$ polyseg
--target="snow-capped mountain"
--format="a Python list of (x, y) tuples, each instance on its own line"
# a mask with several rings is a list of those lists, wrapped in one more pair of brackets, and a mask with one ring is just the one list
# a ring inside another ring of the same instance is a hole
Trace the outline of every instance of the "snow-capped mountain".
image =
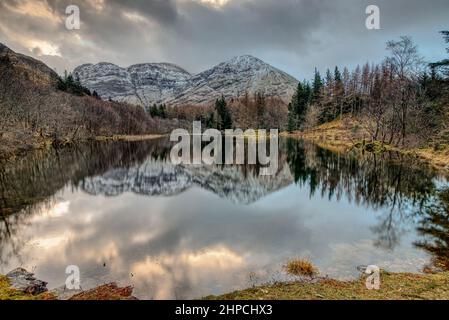
[(89, 64), (81, 65), (74, 70), (75, 77), (79, 77), (82, 84), (92, 91), (96, 91), (103, 99), (110, 99), (145, 106), (155, 103), (161, 103), (180, 93), (182, 88), (187, 85), (191, 75), (181, 68), (175, 65), (166, 63), (152, 63), (133, 65), (127, 68), (122, 68), (114, 64), (101, 62), (95, 65)]
[(192, 75), (183, 69), (173, 64), (161, 63), (157, 64), (153, 63), (134, 65), (125, 69), (110, 63), (88, 64), (77, 67), (74, 71), (75, 76), (79, 77), (82, 84), (91, 90), (95, 90), (103, 99), (110, 99), (146, 106), (156, 103), (166, 103), (170, 105), (206, 105), (212, 103), (223, 94), (227, 98), (242, 97), (247, 93), (251, 96), (259, 92), (269, 97), (277, 97), (288, 103), (293, 94), (298, 82), (295, 78), (250, 55), (239, 56), (196, 75)]
[(149, 157), (143, 163), (126, 168), (112, 169), (101, 175), (84, 179), (80, 186), (85, 192), (94, 195), (117, 196), (126, 192), (132, 192), (136, 194), (148, 196), (172, 196), (183, 192), (192, 187), (197, 187), (211, 192), (234, 203), (250, 204), (264, 197), (293, 183), (293, 178), (288, 165), (283, 165), (275, 176), (260, 176), (256, 173), (245, 172), (237, 166), (220, 167), (203, 165), (195, 166), (174, 165), (168, 162), (157, 161)]

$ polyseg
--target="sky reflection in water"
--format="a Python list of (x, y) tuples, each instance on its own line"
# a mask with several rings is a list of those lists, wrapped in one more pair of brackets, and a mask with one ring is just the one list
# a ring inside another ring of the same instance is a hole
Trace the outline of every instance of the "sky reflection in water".
[[(2, 183), (2, 190), (16, 190), (16, 197), (6, 196), (2, 206), (3, 212), (9, 212), (0, 223), (0, 274), (19, 266), (35, 271), (38, 278), (48, 281), (50, 289), (65, 284), (65, 269), (67, 265), (78, 265), (81, 270), (81, 284), (84, 289), (111, 281), (134, 286), (136, 297), (150, 299), (167, 299), (196, 298), (206, 295), (223, 293), (270, 281), (290, 279), (282, 272), (282, 265), (290, 258), (306, 257), (318, 266), (322, 274), (344, 279), (357, 276), (357, 265), (375, 264), (392, 271), (419, 271), (434, 257), (427, 251), (414, 245), (424, 236), (418, 232), (425, 204), (434, 200), (441, 186), (448, 185), (433, 170), (403, 159), (398, 155), (357, 157), (352, 155), (339, 155), (300, 141), (282, 141), (279, 173), (274, 177), (260, 177), (255, 167), (173, 167), (167, 158), (168, 145), (165, 141), (95, 146), (42, 160), (43, 166), (36, 170), (36, 161), (25, 162), (10, 171)], [(28, 196), (26, 206), (17, 199), (17, 194)], [(31, 178), (31, 183), (18, 183), (26, 176)]]

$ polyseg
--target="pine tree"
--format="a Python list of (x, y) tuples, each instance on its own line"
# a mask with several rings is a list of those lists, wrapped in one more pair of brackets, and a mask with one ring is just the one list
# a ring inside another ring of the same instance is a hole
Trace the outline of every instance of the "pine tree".
[(205, 124), (206, 128), (212, 128), (216, 127), (215, 118), (214, 114), (212, 111), (205, 120)]
[(226, 102), (224, 96), (223, 96), (219, 99), (217, 99), (215, 104), (215, 108), (217, 112), (218, 119), (217, 120), (217, 129), (219, 130), (232, 129), (232, 118)]
[(92, 94), (92, 96), (98, 100), (101, 100), (101, 98), (95, 90), (94, 90)]
[(320, 74), (316, 67), (315, 69), (314, 79), (313, 81), (312, 90), (313, 90), (311, 102), (314, 103), (319, 103), (321, 94), (321, 90), (323, 86), (323, 82)]
[(166, 106), (165, 104), (161, 104), (158, 109), (158, 113), (159, 117), (163, 118), (163, 119), (167, 118)]
[(152, 117), (158, 117), (159, 115), (159, 109), (155, 103), (150, 107), (149, 112)]
[(342, 81), (342, 77), (340, 72), (338, 66), (335, 67), (334, 76), (334, 81), (337, 82)]
[(304, 81), (304, 84), (300, 82), (298, 84), (297, 89), (292, 99), (291, 106), (291, 122), (295, 124), (295, 129), (301, 129), (305, 121), (309, 103), (310, 103), (312, 90), (308, 83)]
[(297, 121), (295, 113), (293, 109), (292, 103), (289, 103), (288, 108), (288, 125), (287, 123), (288, 128), (288, 132), (292, 133), (297, 127)]
[(326, 71), (326, 86), (331, 87), (333, 84), (333, 78), (330, 70), (328, 68)]
[(92, 94), (90, 90), (82, 85), (78, 76), (74, 77), (72, 73), (68, 73), (67, 71), (64, 72), (64, 76), (63, 78), (59, 77), (57, 85), (57, 89), (63, 91), (68, 92), (68, 93), (80, 96), (92, 96)]

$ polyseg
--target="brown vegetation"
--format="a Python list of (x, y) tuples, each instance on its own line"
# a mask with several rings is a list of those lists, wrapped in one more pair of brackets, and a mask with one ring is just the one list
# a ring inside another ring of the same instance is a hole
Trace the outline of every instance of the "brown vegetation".
[[(332, 72), (328, 69), (323, 80), (317, 70), (312, 85), (306, 82), (300, 83), (289, 107), (288, 131), (292, 132), (296, 130), (309, 130), (305, 135), (314, 136), (330, 133), (330, 128), (315, 127), (337, 120), (350, 119), (358, 124), (352, 128), (358, 131), (351, 133), (351, 138), (359, 134), (363, 140), (401, 148), (432, 148), (436, 150), (449, 141), (448, 125), (449, 121), (449, 81), (447, 72), (440, 72), (434, 64), (425, 65), (410, 37), (402, 37), (396, 41), (389, 41), (387, 45), (388, 57), (378, 65), (366, 63), (363, 67), (358, 66), (351, 72), (345, 67), (342, 73), (338, 67)], [(333, 132), (335, 141), (339, 139), (344, 132)], [(449, 42), (447, 35), (445, 40)]]
[(314, 265), (308, 260), (302, 259), (296, 259), (289, 261), (284, 267), (285, 271), (289, 274), (295, 276), (302, 276), (311, 277), (315, 276), (318, 272), (318, 271)]
[(52, 70), (36, 60), (17, 54), (2, 45), (0, 52), (0, 157), (7, 157), (20, 152), (52, 145), (57, 147), (73, 143), (74, 141), (94, 138), (98, 136), (129, 135), (139, 135), (162, 132), (167, 132), (167, 121), (152, 119), (141, 107), (109, 101), (104, 101), (91, 96), (78, 96), (61, 91), (57, 89), (58, 77)]
[[(283, 130), (286, 126), (288, 112), (286, 104), (280, 99), (275, 97), (266, 97), (260, 93), (253, 96), (246, 94), (240, 98), (233, 98), (225, 101), (231, 115), (233, 128), (248, 129), (248, 128), (261, 129), (278, 129)], [(217, 127), (218, 116), (217, 111), (213, 105), (208, 106), (202, 105), (185, 105), (168, 108), (168, 118), (175, 119), (188, 125), (183, 127), (191, 127), (192, 121), (201, 121), (204, 127), (213, 128)]]
[(397, 273), (381, 272), (381, 285), (380, 290), (367, 290), (364, 277), (354, 281), (341, 281), (330, 279), (324, 279), (320, 281), (310, 283), (306, 282), (278, 283), (273, 285), (269, 285), (238, 291), (220, 296), (215, 296), (205, 297), (205, 299), (222, 300), (445, 300), (449, 299), (449, 272), (444, 273), (423, 275), (404, 273)]
[(127, 287), (118, 287), (116, 283), (110, 283), (75, 295), (68, 300), (138, 300), (132, 296), (133, 288), (129, 286)]

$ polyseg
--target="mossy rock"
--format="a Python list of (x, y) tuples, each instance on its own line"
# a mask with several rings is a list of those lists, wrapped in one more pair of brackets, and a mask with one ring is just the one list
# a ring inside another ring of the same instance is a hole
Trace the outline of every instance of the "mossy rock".
[(363, 150), (370, 153), (378, 153), (382, 152), (386, 150), (385, 146), (380, 142), (378, 141), (371, 141), (373, 142), (369, 142), (364, 145)]
[(434, 146), (434, 150), (437, 151), (442, 151), (449, 150), (449, 144), (440, 143), (436, 143)]

